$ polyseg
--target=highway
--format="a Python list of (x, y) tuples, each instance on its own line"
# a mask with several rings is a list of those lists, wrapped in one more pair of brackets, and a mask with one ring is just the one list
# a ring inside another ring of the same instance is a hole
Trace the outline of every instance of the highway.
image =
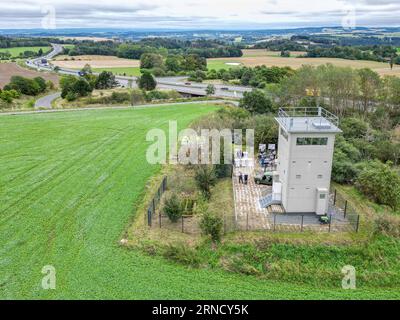
[[(157, 89), (174, 90), (183, 94), (187, 94), (201, 96), (207, 96), (206, 92), (207, 84), (200, 83), (196, 83), (185, 81), (186, 77), (164, 77), (160, 78), (156, 78), (157, 84)], [(59, 44), (52, 44), (53, 50), (48, 54), (42, 57), (36, 58), (25, 62), (28, 67), (42, 71), (54, 72), (54, 68), (51, 64), (50, 60), (54, 58), (57, 55), (63, 53), (63, 47)], [(252, 91), (252, 88), (240, 86), (228, 85), (215, 85), (216, 93), (212, 96), (223, 98), (239, 99), (243, 97), (244, 92), (248, 92)], [(116, 79), (122, 87), (128, 87), (130, 81), (133, 88), (137, 87), (136, 83), (137, 77), (120, 76), (116, 76)], [(79, 76), (78, 70), (59, 68), (57, 72), (60, 74)]]

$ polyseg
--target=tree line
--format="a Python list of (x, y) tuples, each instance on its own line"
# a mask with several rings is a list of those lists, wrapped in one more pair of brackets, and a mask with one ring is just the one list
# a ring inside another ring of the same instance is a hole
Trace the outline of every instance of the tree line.
[(135, 59), (139, 59), (144, 53), (153, 53), (165, 56), (169, 54), (176, 55), (188, 55), (195, 54), (204, 58), (231, 57), (239, 57), (243, 55), (242, 50), (236, 46), (228, 45), (220, 42), (208, 40), (196, 41), (184, 41), (173, 39), (168, 39), (156, 38), (154, 39), (144, 39), (138, 42), (128, 42), (120, 43), (112, 41), (102, 41), (98, 42), (88, 41), (84, 41), (76, 44), (74, 48), (69, 49), (67, 53), (72, 56), (81, 55), (100, 55), (117, 56), (122, 58)]

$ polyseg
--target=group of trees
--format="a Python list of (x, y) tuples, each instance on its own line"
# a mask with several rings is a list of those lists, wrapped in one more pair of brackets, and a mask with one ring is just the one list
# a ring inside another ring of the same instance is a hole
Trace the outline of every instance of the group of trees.
[(290, 77), (296, 72), (289, 67), (267, 67), (264, 65), (252, 68), (250, 67), (243, 67), (233, 68), (225, 70), (226, 69), (217, 70), (213, 69), (206, 72), (202, 70), (198, 70), (194, 72), (189, 73), (190, 77), (190, 80), (200, 82), (204, 80), (213, 80), (220, 79), (227, 82), (231, 82), (239, 85), (250, 86), (261, 89), (265, 88), (269, 84), (276, 84), (281, 82), (286, 78)]
[(20, 94), (32, 96), (35, 96), (46, 91), (47, 88), (52, 86), (52, 82), (47, 82), (41, 77), (36, 77), (32, 79), (19, 76), (13, 76), (8, 84), (3, 87), (4, 91), (10, 91), (14, 90)]
[(168, 55), (165, 59), (163, 55), (155, 53), (144, 53), (140, 58), (140, 66), (142, 70), (147, 70), (157, 76), (174, 75), (182, 73), (186, 73), (187, 71), (202, 70), (207, 70), (207, 63), (206, 59), (196, 54), (191, 54), (181, 55), (177, 54), (173, 55)]
[(60, 79), (60, 87), (62, 91), (61, 97), (69, 101), (72, 101), (80, 97), (88, 96), (95, 89), (110, 89), (116, 87), (118, 84), (113, 73), (106, 71), (101, 72), (98, 77), (92, 74), (90, 66), (86, 65), (81, 71), (84, 76), (77, 77), (70, 75), (65, 76)]
[(335, 58), (339, 58), (353, 60), (366, 60), (382, 62), (388, 62), (392, 61), (394, 65), (395, 64), (400, 64), (400, 56), (398, 56), (396, 48), (391, 46), (379, 46), (365, 47), (343, 46), (335, 46), (326, 48), (320, 47), (313, 47), (307, 50), (305, 57), (314, 58), (324, 57)]
[(0, 36), (0, 48), (4, 48), (23, 47), (31, 47), (38, 46), (43, 47), (50, 46), (50, 42), (54, 40), (53, 39), (51, 40), (47, 38), (42, 38), (16, 37)]
[[(290, 77), (284, 78), (279, 89), (275, 93), (282, 105), (300, 105), (309, 103), (311, 98), (314, 104), (318, 102), (326, 105), (337, 114), (341, 116), (349, 113), (358, 112), (363, 114), (374, 110), (379, 106), (384, 106), (390, 111), (395, 111), (395, 106), (398, 106), (400, 102), (400, 78), (388, 76), (381, 77), (375, 72), (369, 69), (357, 69), (337, 67), (329, 64), (316, 67), (306, 65), (299, 69)], [(310, 96), (308, 99), (306, 93)]]

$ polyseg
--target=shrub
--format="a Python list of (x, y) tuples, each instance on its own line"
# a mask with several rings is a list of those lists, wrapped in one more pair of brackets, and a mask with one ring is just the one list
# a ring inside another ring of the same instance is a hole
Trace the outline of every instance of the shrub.
[(129, 93), (125, 92), (112, 92), (110, 99), (110, 102), (113, 103), (120, 103), (129, 102), (131, 97), (130, 97)]
[(378, 161), (374, 161), (365, 164), (359, 175), (355, 186), (364, 194), (372, 200), (383, 205), (387, 205), (395, 210), (400, 206), (400, 177), (398, 173), (391, 168), (389, 164), (384, 164)]
[(200, 223), (200, 227), (202, 231), (203, 235), (209, 235), (214, 243), (220, 242), (222, 237), (222, 233), (223, 223), (222, 219), (214, 214), (211, 213), (207, 211), (203, 213)]
[(142, 76), (138, 78), (137, 83), (139, 88), (143, 90), (150, 91), (155, 89), (157, 85), (157, 83), (155, 79), (152, 74), (146, 71), (146, 72), (143, 73)]
[(196, 183), (198, 187), (206, 199), (210, 199), (211, 195), (211, 187), (215, 185), (217, 180), (214, 167), (212, 166), (204, 165), (200, 165), (196, 167), (195, 178)]
[(73, 92), (68, 92), (65, 97), (66, 100), (70, 102), (73, 101), (77, 99), (77, 95)]
[(382, 215), (375, 219), (374, 224), (374, 234), (377, 235), (381, 234), (382, 235), (395, 237), (399, 238), (400, 236), (400, 219), (397, 217), (386, 215)]
[(184, 265), (192, 266), (196, 267), (200, 265), (200, 259), (197, 254), (195, 250), (191, 248), (184, 244), (180, 244), (176, 245), (169, 245), (164, 249), (163, 256), (168, 259)]
[(181, 203), (177, 195), (173, 193), (173, 195), (166, 199), (164, 205), (163, 212), (167, 215), (171, 222), (175, 223), (182, 217), (183, 213), (183, 208)]

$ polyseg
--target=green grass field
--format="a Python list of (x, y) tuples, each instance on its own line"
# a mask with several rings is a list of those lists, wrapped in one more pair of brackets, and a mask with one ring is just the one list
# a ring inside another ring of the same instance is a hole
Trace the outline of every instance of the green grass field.
[(93, 68), (93, 71), (96, 72), (109, 71), (115, 74), (116, 75), (123, 75), (125, 74), (127, 76), (139, 76), (141, 75), (140, 68), (138, 67), (127, 67), (123, 68)]
[(238, 67), (240, 66), (229, 65), (225, 63), (235, 63), (234, 59), (232, 60), (207, 60), (207, 66), (208, 70), (212, 70), (213, 69), (218, 71), (219, 70), (224, 69), (226, 70), (232, 68)]
[(0, 48), (0, 52), (9, 52), (12, 56), (13, 57), (17, 57), (22, 53), (26, 51), (32, 51), (37, 53), (41, 48), (45, 54), (46, 53), (52, 49), (49, 47), (43, 47), (37, 46), (35, 47), (22, 47), (4, 48)]
[[(135, 205), (140, 202), (146, 182), (161, 169), (147, 164), (145, 152), (149, 143), (145, 141), (146, 132), (152, 128), (167, 128), (169, 120), (179, 119), (179, 128), (184, 128), (197, 117), (216, 110), (214, 106), (186, 105), (132, 110), (97, 110), (0, 117), (0, 264), (0, 299), (26, 298), (43, 299), (116, 299), (231, 299), (258, 299), (268, 298), (291, 299), (306, 298), (310, 299), (391, 298), (398, 296), (398, 292), (379, 289), (347, 291), (342, 290), (339, 282), (337, 289), (328, 289), (264, 280), (255, 277), (232, 274), (226, 272), (186, 268), (157, 257), (152, 257), (120, 247), (118, 243), (135, 214)], [(45, 291), (41, 288), (42, 268), (45, 264), (56, 267), (57, 282), (56, 290)]]

